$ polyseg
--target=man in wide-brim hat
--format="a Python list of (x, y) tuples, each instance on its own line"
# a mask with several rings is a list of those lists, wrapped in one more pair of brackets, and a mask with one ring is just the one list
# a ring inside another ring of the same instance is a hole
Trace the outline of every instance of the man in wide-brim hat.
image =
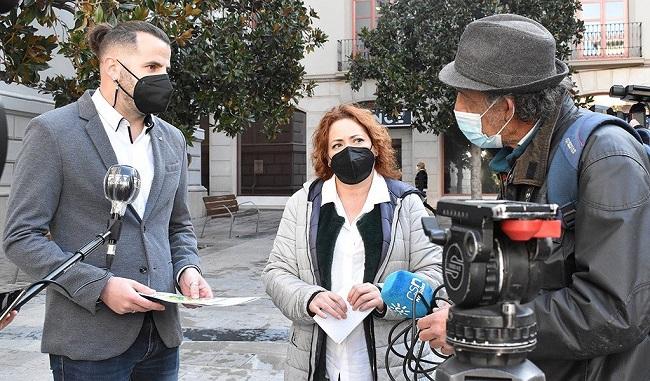
[[(528, 305), (535, 311), (538, 327), (537, 345), (529, 357), (545, 374), (547, 380), (647, 380), (650, 376), (650, 254), (650, 234), (646, 231), (650, 225), (650, 163), (644, 148), (631, 133), (616, 125), (607, 123), (588, 136), (576, 164), (577, 200), (561, 207), (564, 214), (562, 237), (554, 242), (553, 252), (543, 268), (542, 292)], [(439, 72), (439, 80), (457, 89), (457, 96), (454, 110), (459, 127), (470, 142), (485, 149), (495, 149), (496, 155), (489, 165), (501, 180), (500, 199), (547, 203), (548, 183), (562, 179), (549, 177), (550, 161), (563, 140), (563, 134), (577, 120), (590, 115), (589, 111), (576, 109), (570, 96), (567, 66), (555, 57), (556, 45), (552, 34), (540, 23), (518, 15), (502, 14), (483, 18), (469, 23), (461, 37), (455, 59)], [(447, 310), (441, 309), (419, 321), (420, 338), (448, 353), (454, 350), (446, 341), (445, 325)]]

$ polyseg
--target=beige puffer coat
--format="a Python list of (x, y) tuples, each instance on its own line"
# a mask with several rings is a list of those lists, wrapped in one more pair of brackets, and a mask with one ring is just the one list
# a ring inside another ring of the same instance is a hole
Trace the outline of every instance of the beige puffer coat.
[[(313, 380), (319, 327), (308, 313), (307, 304), (313, 293), (325, 289), (316, 284), (315, 265), (316, 259), (310, 253), (309, 237), (312, 202), (308, 200), (309, 188), (312, 182), (308, 182), (287, 201), (272, 250), (262, 276), (267, 292), (283, 314), (293, 322), (289, 335), (289, 341), (285, 370), (285, 381)], [(399, 270), (406, 270), (416, 273), (429, 281), (433, 289), (442, 283), (442, 251), (440, 247), (429, 242), (422, 229), (421, 218), (427, 215), (419, 195), (411, 193), (403, 197), (390, 192), (394, 202), (392, 206), (394, 210), (388, 251), (373, 282), (380, 285), (388, 275)], [(389, 310), (383, 318), (373, 317), (378, 375), (378, 380), (388, 380), (384, 358), (387, 348), (389, 331), (402, 317)], [(390, 357), (391, 374), (402, 377), (401, 360), (394, 355)], [(320, 196), (314, 203), (318, 202), (320, 207)]]

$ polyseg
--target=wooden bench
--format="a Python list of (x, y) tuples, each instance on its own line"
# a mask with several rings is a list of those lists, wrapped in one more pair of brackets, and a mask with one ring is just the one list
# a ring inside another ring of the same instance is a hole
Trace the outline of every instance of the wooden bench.
[[(241, 203), (238, 202), (234, 194), (227, 194), (229, 195), (211, 196), (203, 197), (204, 204), (206, 209), (207, 216), (200, 236), (202, 238), (204, 233), (205, 227), (208, 221), (217, 218), (229, 217), (231, 220), (229, 234), (229, 238), (231, 238), (233, 225), (236, 218), (246, 216), (257, 215), (256, 229), (256, 233), (258, 232), (260, 211), (252, 201), (248, 201)], [(240, 209), (240, 205), (250, 204), (250, 205), (254, 206), (250, 208)]]

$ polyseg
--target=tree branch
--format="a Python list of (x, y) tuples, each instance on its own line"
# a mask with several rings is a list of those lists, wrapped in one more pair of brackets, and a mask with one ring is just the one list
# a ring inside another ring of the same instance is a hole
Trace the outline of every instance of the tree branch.
[(70, 4), (70, 2), (65, 0), (52, 0), (51, 3), (52, 7), (62, 10), (66, 11), (73, 15), (75, 14), (75, 9), (73, 4)]

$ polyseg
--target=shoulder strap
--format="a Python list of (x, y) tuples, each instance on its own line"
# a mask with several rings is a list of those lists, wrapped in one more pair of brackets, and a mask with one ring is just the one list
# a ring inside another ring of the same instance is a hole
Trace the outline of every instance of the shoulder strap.
[(643, 127), (635, 127), (635, 129), (640, 136), (643, 142), (646, 146), (650, 145), (650, 129)]
[[(581, 115), (564, 133), (552, 157), (547, 178), (548, 193), (548, 202), (559, 204), (563, 226), (569, 229), (573, 228), (578, 194), (578, 168), (582, 152), (590, 135), (597, 129), (606, 125), (615, 125), (621, 127), (634, 136), (637, 141), (643, 143), (640, 134), (626, 122), (619, 118), (605, 114), (580, 110)], [(646, 151), (650, 152), (650, 147), (646, 146)]]
[(320, 196), (324, 182), (324, 181), (319, 178), (317, 178), (309, 185), (308, 196), (308, 201), (315, 201), (316, 198)]
[(385, 178), (386, 183), (393, 203), (396, 203), (396, 200), (403, 198), (410, 194), (414, 193), (416, 194), (420, 194), (422, 193), (411, 185), (398, 180), (393, 179), (389, 178)]

